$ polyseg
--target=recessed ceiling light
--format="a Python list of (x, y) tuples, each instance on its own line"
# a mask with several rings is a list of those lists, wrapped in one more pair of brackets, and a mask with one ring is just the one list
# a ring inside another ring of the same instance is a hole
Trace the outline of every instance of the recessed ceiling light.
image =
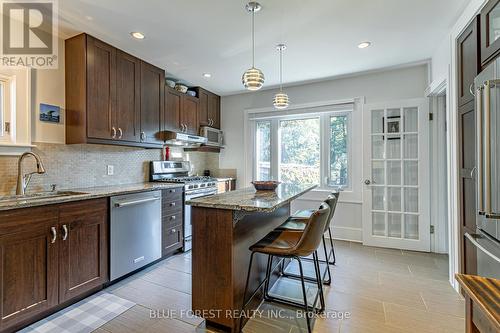
[(203, 73), (203, 77), (206, 78), (211, 78), (212, 75), (209, 73)]
[(144, 39), (145, 37), (145, 35), (140, 32), (131, 32), (131, 34), (130, 32), (131, 36), (137, 39)]
[(358, 48), (363, 49), (368, 47), (371, 46), (371, 42), (365, 41), (367, 42), (363, 42), (358, 45)]

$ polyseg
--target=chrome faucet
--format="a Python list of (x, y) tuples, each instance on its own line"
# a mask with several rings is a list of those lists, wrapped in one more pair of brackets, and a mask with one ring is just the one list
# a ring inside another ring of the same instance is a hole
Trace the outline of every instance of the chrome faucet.
[[(37, 173), (38, 174), (44, 174), (45, 170), (42, 162), (39, 156), (32, 152), (24, 152), (20, 157), (18, 161), (18, 174), (16, 191), (16, 195), (25, 195), (25, 192), (33, 174)], [(37, 170), (38, 171), (22, 175), (22, 162), (26, 156), (32, 156), (36, 161)]]

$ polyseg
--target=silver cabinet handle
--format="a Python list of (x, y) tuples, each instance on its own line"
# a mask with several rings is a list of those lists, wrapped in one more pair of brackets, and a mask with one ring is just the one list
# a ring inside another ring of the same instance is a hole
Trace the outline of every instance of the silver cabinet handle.
[(475, 246), (484, 253), (499, 263), (500, 263), (500, 258), (497, 257), (480, 244), (476, 239), (482, 237), (479, 235), (472, 235), (468, 233), (465, 233), (465, 237), (470, 240), (473, 244)]
[(141, 132), (140, 135), (141, 140), (144, 141), (146, 140), (146, 136), (145, 132)]
[(175, 220), (176, 218), (176, 216), (172, 216), (171, 215), (170, 220)]
[(482, 142), (483, 138), (482, 129), (483, 128), (482, 121), (482, 98), (483, 86), (477, 88), (476, 93), (476, 115), (477, 137), (479, 138), (477, 142), (477, 168), (478, 176), (477, 174), (478, 182), (477, 198), (478, 204), (478, 211), (484, 211), (483, 196), (483, 154), (482, 149), (483, 147)]
[(160, 198), (158, 197), (151, 197), (153, 198), (149, 198), (131, 201), (117, 202), (113, 205), (118, 208), (123, 207), (141, 204), (160, 200)]
[(171, 203), (170, 204), (171, 208), (172, 207), (176, 206), (176, 204), (177, 203), (173, 202)]
[(116, 137), (117, 132), (115, 127), (112, 127), (112, 138), (115, 139)]
[(65, 224), (62, 226), (63, 232), (62, 240), (65, 241), (67, 240), (68, 236), (68, 229), (66, 225)]
[(474, 174), (476, 173), (477, 169), (477, 168), (478, 167), (474, 166), (470, 173), (470, 178), (473, 179), (474, 179)]
[(171, 188), (170, 193), (174, 193), (177, 191), (174, 189), (172, 189)]
[(188, 126), (185, 124), (183, 124), (184, 128), (184, 132), (187, 132)]
[(56, 227), (52, 227), (50, 228), (51, 234), (51, 244), (55, 243), (57, 239), (57, 231)]
[(472, 83), (469, 88), (469, 91), (472, 96), (476, 96), (475, 95), (473, 91), (473, 89), (474, 83)]
[(171, 232), (174, 233), (178, 230), (175, 229), (172, 229)]
[(121, 128), (119, 126), (118, 130), (119, 134), (118, 139), (121, 139), (123, 135), (123, 132)]

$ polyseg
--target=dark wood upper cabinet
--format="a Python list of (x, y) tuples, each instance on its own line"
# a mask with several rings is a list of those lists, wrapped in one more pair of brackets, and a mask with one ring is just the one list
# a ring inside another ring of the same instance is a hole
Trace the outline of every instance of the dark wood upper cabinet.
[(58, 221), (57, 210), (53, 210), (48, 207), (24, 209), (0, 212), (0, 270), (0, 331), (11, 331), (18, 325), (34, 316), (50, 309), (58, 304), (58, 243), (54, 241), (51, 230), (56, 231)]
[(481, 11), (480, 15), (481, 35), (481, 45), (480, 49), (481, 55), (481, 64), (484, 66), (498, 54), (500, 50), (500, 27), (497, 22), (500, 20), (500, 0), (490, 0)]
[(141, 81), (141, 61), (137, 58), (119, 50), (118, 49), (116, 59), (116, 102), (113, 114), (114, 119), (113, 124), (115, 124), (117, 132), (117, 138), (120, 140), (136, 142), (140, 141)]
[(198, 135), (199, 129), (199, 98), (193, 97), (187, 95), (183, 95), (181, 99), (181, 107), (180, 122), (185, 125), (186, 131), (188, 134)]
[(108, 281), (108, 241), (107, 230), (108, 208), (107, 199), (101, 199), (65, 204), (60, 207), (59, 222), (60, 237), (59, 266), (59, 299), (61, 303), (71, 299), (102, 285)]
[(113, 47), (90, 36), (87, 36), (87, 98), (87, 135), (92, 138), (101, 139), (112, 139), (112, 126), (114, 106), (116, 98), (116, 73), (115, 69), (116, 63), (116, 49)]
[(181, 102), (183, 94), (167, 86), (165, 88), (165, 114), (164, 118), (165, 120), (164, 125), (164, 129), (167, 130), (176, 132), (181, 131), (180, 121), (181, 107)]
[(162, 144), (163, 140), (162, 135), (162, 124), (164, 113), (164, 108), (165, 74), (164, 70), (142, 61), (141, 64), (141, 142), (157, 144)]
[(156, 148), (162, 146), (161, 133), (164, 102), (164, 71), (95, 38), (86, 34), (80, 34), (65, 41), (66, 109), (66, 143), (71, 144), (94, 143), (123, 145)]
[(479, 56), (479, 22), (476, 17), (457, 40), (457, 52), (458, 60), (457, 58), (458, 86), (458, 105), (461, 106), (468, 103), (475, 98), (472, 94), (474, 79), (478, 74), (480, 69)]
[(212, 93), (198, 86), (196, 89), (199, 100), (199, 122), (200, 126), (210, 126), (216, 128), (220, 128), (220, 96)]

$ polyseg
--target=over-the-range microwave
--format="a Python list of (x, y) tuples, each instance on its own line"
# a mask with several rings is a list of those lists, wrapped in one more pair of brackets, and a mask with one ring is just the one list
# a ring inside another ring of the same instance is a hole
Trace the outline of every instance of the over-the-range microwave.
[(200, 135), (206, 138), (207, 140), (206, 144), (205, 145), (217, 147), (222, 147), (224, 143), (223, 133), (221, 130), (207, 126), (203, 126), (200, 131)]

